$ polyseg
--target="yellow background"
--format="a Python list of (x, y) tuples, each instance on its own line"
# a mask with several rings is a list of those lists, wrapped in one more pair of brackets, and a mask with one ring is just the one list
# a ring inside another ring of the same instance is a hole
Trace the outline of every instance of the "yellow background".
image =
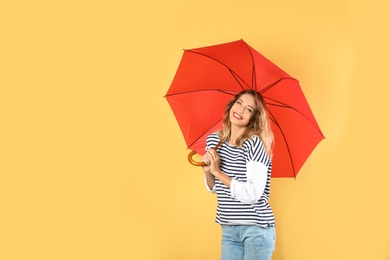
[(220, 228), (214, 222), (216, 199), (204, 189), (201, 170), (188, 164), (184, 140), (164, 96), (172, 80), (182, 55), (182, 50), (242, 39), (299, 80), (326, 139), (320, 143), (303, 167), (296, 179), (273, 179), (271, 201), (277, 220), (277, 244), (273, 260), (371, 259), (380, 260), (390, 259), (389, 166), (389, 45), (390, 5), (388, 0), (255, 1), (207, 0), (177, 1), (72, 1), (1, 1), (0, 10), (0, 259), (155, 259), (159, 260), (218, 259), (220, 251)]

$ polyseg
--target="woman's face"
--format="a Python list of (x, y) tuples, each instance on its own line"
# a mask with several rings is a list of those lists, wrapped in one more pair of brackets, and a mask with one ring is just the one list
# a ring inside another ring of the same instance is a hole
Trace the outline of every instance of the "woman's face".
[(248, 94), (242, 94), (233, 105), (230, 110), (229, 117), (231, 124), (234, 125), (241, 127), (247, 127), (251, 119), (252, 115), (255, 110), (255, 103), (254, 98), (252, 95)]

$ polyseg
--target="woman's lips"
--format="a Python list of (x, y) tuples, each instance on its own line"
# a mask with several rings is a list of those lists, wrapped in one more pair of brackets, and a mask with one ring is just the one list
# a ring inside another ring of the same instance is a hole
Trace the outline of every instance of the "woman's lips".
[(237, 119), (242, 120), (242, 116), (237, 113), (233, 112), (233, 116)]

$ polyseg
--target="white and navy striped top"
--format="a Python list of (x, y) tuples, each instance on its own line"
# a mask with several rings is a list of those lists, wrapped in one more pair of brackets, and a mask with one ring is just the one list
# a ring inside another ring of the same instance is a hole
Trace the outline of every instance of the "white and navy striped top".
[[(265, 169), (263, 174), (267, 174), (266, 179), (264, 175), (265, 186), (260, 198), (252, 202), (245, 202), (236, 198), (232, 193), (230, 189), (215, 177), (215, 188), (217, 194), (218, 204), (216, 218), (216, 222), (223, 225), (255, 225), (266, 228), (271, 226), (275, 226), (275, 222), (274, 215), (268, 201), (270, 194), (270, 187), (272, 164), (271, 160), (265, 151), (263, 144), (260, 138), (255, 136), (245, 141), (241, 147), (234, 146), (225, 141), (217, 150), (220, 157), (220, 167), (222, 171), (234, 180), (242, 184), (248, 182), (247, 167), (252, 162), (261, 163)], [(206, 150), (216, 146), (219, 141), (218, 134), (214, 133), (208, 136), (206, 143)]]

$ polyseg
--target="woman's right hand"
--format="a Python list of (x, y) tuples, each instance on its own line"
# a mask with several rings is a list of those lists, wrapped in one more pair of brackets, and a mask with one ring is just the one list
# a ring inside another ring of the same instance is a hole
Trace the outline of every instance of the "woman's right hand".
[(212, 190), (215, 185), (215, 178), (213, 174), (211, 174), (210, 169), (211, 163), (208, 152), (200, 159), (206, 164), (202, 167), (202, 168), (204, 172), (206, 180), (207, 185), (211, 191)]
[(204, 173), (209, 174), (210, 174), (210, 161), (207, 159), (206, 154), (205, 155), (201, 157), (201, 161), (205, 163), (204, 167), (203, 165), (202, 168), (204, 172)]

